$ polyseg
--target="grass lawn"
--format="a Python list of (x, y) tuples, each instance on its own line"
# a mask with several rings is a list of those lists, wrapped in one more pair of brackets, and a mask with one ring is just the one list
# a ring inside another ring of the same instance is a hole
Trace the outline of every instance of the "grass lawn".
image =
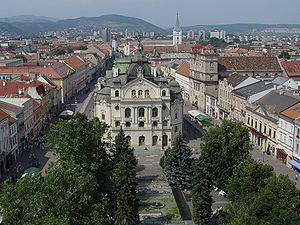
[[(167, 218), (170, 218), (174, 216), (175, 215), (180, 215), (179, 210), (176, 203), (175, 199), (147, 199), (143, 200), (140, 200), (139, 212), (140, 211), (160, 211), (162, 214), (162, 216), (155, 218), (156, 220), (162, 222), (159, 224), (165, 224), (163, 223), (167, 222)], [(158, 209), (151, 207), (150, 203), (157, 202), (155, 201), (163, 203), (164, 205), (162, 208)], [(178, 224), (183, 224), (181, 220), (176, 222), (178, 222)], [(146, 220), (143, 224), (147, 224)]]

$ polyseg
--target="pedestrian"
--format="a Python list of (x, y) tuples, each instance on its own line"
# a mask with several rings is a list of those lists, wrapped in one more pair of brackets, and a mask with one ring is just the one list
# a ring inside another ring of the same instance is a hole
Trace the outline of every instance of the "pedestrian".
[(298, 179), (298, 175), (296, 173), (295, 178), (297, 181)]

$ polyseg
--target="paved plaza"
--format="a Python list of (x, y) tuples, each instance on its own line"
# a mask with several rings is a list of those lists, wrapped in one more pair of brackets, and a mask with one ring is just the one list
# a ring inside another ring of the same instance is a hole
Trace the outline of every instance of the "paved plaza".
[(250, 152), (251, 155), (254, 160), (259, 161), (264, 164), (268, 164), (274, 167), (274, 171), (278, 177), (279, 174), (288, 175), (291, 180), (296, 183), (297, 190), (298, 189), (300, 189), (300, 180), (295, 180), (296, 174), (299, 175), (296, 171), (288, 167), (279, 161), (273, 156), (265, 154), (263, 154), (263, 152), (259, 150), (254, 149), (254, 150)]

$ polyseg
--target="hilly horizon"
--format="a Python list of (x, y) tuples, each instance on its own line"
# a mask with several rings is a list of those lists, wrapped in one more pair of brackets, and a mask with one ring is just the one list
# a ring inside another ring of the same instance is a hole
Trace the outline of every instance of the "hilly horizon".
[[(110, 28), (111, 30), (117, 32), (126, 30), (131, 31), (153, 31), (158, 34), (172, 33), (173, 28), (164, 29), (146, 21), (135, 17), (131, 17), (113, 14), (109, 15), (104, 15), (97, 17), (82, 17), (71, 19), (58, 19), (50, 17), (27, 15), (0, 18), (0, 31), (5, 31), (20, 34), (37, 34), (41, 32), (52, 31), (59, 31), (69, 29), (81, 29), (84, 31), (88, 31), (94, 29)], [(207, 31), (217, 29), (222, 29), (229, 33), (241, 33), (250, 32), (254, 30), (260, 31), (266, 28), (300, 28), (300, 24), (265, 24), (243, 23), (238, 23), (234, 24), (204, 25), (182, 26), (182, 30), (185, 32), (189, 30), (195, 30), (193, 31), (203, 30)]]

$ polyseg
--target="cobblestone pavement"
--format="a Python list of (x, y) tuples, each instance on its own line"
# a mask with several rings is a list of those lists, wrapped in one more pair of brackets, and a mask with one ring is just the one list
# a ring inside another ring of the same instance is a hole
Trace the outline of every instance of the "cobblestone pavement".
[(285, 165), (272, 156), (271, 155), (263, 154), (263, 152), (259, 150), (255, 150), (255, 149), (249, 153), (251, 154), (251, 155), (254, 160), (259, 161), (264, 164), (268, 164), (274, 167), (274, 171), (277, 175), (281, 174), (286, 175), (288, 175), (291, 180), (296, 183), (296, 186), (299, 190), (300, 188), (300, 180), (296, 180), (295, 178), (297, 173), (299, 175), (296, 171), (290, 168), (289, 168)]
[(38, 146), (34, 145), (30, 150), (23, 151), (17, 158), (17, 159), (11, 166), (3, 176), (1, 180), (1, 184), (5, 181), (3, 180), (9, 179), (13, 182), (17, 182), (15, 181), (20, 178), (26, 169), (31, 167), (31, 163), (32, 163), (31, 157), (33, 156), (38, 159), (40, 163), (37, 167), (41, 169), (43, 177), (45, 175), (47, 170), (48, 170), (49, 164), (51, 162), (55, 162), (56, 158), (49, 149), (41, 148)]

